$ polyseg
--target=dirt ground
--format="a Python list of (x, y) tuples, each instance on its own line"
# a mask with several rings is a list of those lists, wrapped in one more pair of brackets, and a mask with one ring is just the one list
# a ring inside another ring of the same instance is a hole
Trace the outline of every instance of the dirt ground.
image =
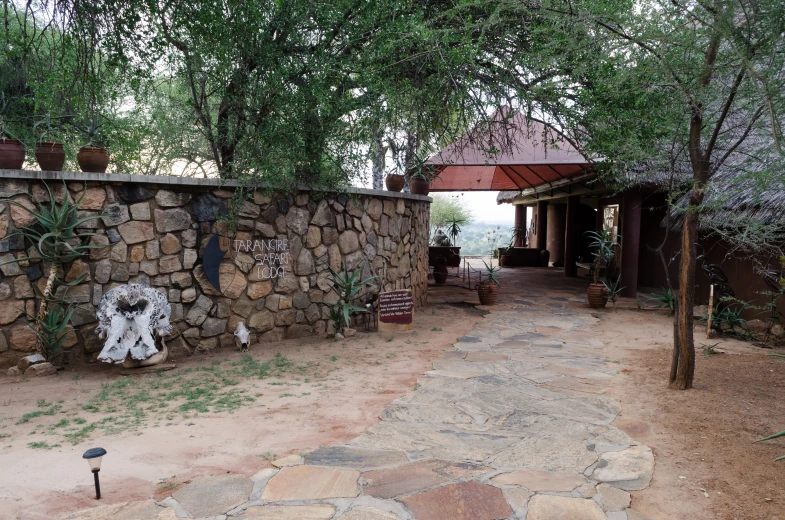
[[(785, 440), (781, 439), (755, 444), (756, 440), (785, 429), (785, 359), (768, 356), (773, 352), (784, 353), (785, 349), (762, 349), (749, 343), (730, 339), (705, 339), (705, 331), (696, 331), (696, 370), (694, 388), (688, 391), (670, 391), (667, 386), (672, 344), (672, 319), (659, 312), (625, 310), (596, 312), (602, 323), (596, 328), (598, 338), (605, 342), (609, 360), (620, 364), (622, 374), (614, 380), (611, 395), (621, 402), (622, 412), (614, 424), (654, 450), (656, 463), (654, 478), (649, 488), (633, 493), (633, 507), (656, 520), (676, 519), (785, 520), (785, 461), (773, 462), (776, 457), (785, 455)], [(706, 355), (703, 346), (715, 344), (722, 354)]]
[[(338, 343), (328, 340), (289, 340), (273, 345), (252, 345), (249, 359), (237, 352), (217, 352), (211, 355), (175, 360), (178, 369), (163, 373), (125, 378), (117, 374), (120, 369), (101, 364), (62, 371), (56, 377), (23, 381), (0, 377), (0, 518), (25, 520), (52, 519), (69, 512), (94, 505), (92, 476), (81, 456), (88, 447), (101, 446), (107, 450), (100, 473), (104, 503), (144, 499), (154, 494), (162, 498), (197, 475), (231, 472), (252, 475), (269, 464), (270, 459), (349, 441), (374, 424), (385, 405), (413, 388), (417, 378), (432, 367), (431, 362), (475, 324), (481, 314), (466, 307), (432, 304), (415, 314), (415, 326), (412, 332), (391, 334), (363, 333)], [(219, 379), (209, 411), (173, 412), (172, 406), (202, 402), (183, 388), (204, 378)], [(150, 388), (158, 388), (157, 376), (193, 401), (178, 396), (173, 404), (149, 399)], [(251, 372), (265, 360), (274, 366), (267, 378), (247, 377)], [(124, 408), (123, 398), (130, 396), (153, 406)], [(194, 378), (178, 383), (177, 373)], [(109, 413), (112, 419), (102, 424), (99, 418)], [(138, 412), (144, 419), (133, 418)]]

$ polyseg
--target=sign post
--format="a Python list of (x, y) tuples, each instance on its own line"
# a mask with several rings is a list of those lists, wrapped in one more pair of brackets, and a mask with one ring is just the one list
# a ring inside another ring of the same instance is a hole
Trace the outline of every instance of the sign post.
[(379, 326), (378, 328), (380, 332), (390, 332), (411, 330), (413, 323), (413, 299), (411, 290), (396, 290), (398, 291), (382, 292), (379, 296)]

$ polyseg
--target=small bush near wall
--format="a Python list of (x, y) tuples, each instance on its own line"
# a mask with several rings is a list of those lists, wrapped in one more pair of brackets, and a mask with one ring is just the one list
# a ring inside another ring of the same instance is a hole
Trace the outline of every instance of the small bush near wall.
[[(61, 274), (67, 282), (87, 273), (84, 283), (61, 290), (63, 299), (76, 307), (63, 345), (66, 362), (73, 363), (95, 359), (103, 344), (95, 334), (96, 308), (102, 295), (112, 288), (125, 283), (150, 284), (168, 297), (176, 333), (166, 341), (174, 355), (234, 347), (233, 332), (238, 322), (243, 321), (261, 343), (295, 337), (324, 334), (329, 328), (329, 307), (337, 297), (330, 287), (329, 266), (338, 269), (343, 261), (352, 269), (367, 261), (363, 276), (376, 276), (381, 290), (412, 289), (416, 306), (426, 301), (429, 198), (363, 190), (317, 197), (307, 191), (288, 194), (257, 191), (242, 204), (232, 227), (225, 219), (234, 188), (218, 186), (215, 181), (151, 182), (145, 177), (110, 176), (107, 182), (87, 182), (80, 208), (81, 215), (105, 213), (104, 218), (86, 223), (97, 235), (90, 240), (108, 247), (92, 250), (88, 256), (65, 265)], [(0, 265), (0, 366), (9, 366), (36, 349), (36, 337), (25, 316), (34, 314), (34, 283), (41, 288), (47, 266), (33, 261)], [(29, 214), (12, 205), (0, 204), (0, 262), (29, 255), (22, 240), (11, 235), (15, 229), (29, 225)], [(42, 181), (21, 179), (0, 173), (0, 199), (10, 198), (29, 206), (49, 199)], [(77, 200), (85, 189), (82, 175), (65, 173), (66, 187), (59, 181), (47, 181), (57, 196)], [(217, 241), (222, 259), (215, 269), (205, 270), (205, 253), (211, 240)], [(211, 276), (220, 285), (221, 293), (210, 282)]]

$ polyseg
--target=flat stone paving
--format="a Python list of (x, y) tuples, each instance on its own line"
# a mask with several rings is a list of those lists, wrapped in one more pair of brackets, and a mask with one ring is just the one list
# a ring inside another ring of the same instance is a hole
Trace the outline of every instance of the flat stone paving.
[(281, 460), (282, 469), (268, 468), (249, 479), (235, 474), (199, 478), (162, 502), (147, 501), (106, 506), (68, 516), (68, 520), (106, 518), (171, 519), (175, 518), (345, 520), (647, 520), (635, 510), (628, 491), (646, 488), (652, 477), (655, 462), (651, 450), (611, 424), (620, 412), (619, 404), (604, 394), (608, 380), (616, 373), (600, 353), (601, 344), (591, 333), (597, 322), (585, 304), (584, 283), (565, 280), (560, 273), (533, 270), (504, 270), (499, 305), (481, 309), (489, 312), (473, 330), (457, 340), (419, 381), (416, 390), (394, 401), (380, 416), (382, 420), (345, 446), (323, 447), (295, 461)]

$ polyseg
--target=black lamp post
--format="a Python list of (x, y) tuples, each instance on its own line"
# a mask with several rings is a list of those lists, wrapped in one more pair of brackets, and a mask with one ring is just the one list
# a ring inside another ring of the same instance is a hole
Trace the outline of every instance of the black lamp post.
[(105, 449), (101, 448), (92, 448), (83, 453), (83, 458), (87, 459), (94, 477), (96, 493), (96, 500), (101, 498), (99, 479), (98, 472), (99, 474), (102, 457), (107, 453)]

